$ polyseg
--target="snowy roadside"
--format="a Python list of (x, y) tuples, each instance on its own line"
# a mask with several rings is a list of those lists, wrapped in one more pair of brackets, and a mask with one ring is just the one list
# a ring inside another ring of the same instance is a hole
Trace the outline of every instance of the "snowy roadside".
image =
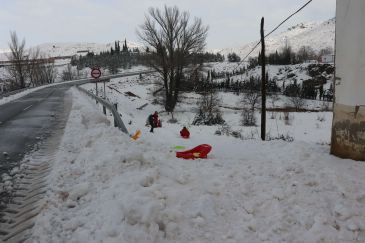
[[(32, 237), (27, 242), (365, 242), (365, 191), (365, 163), (339, 159), (328, 154), (329, 146), (297, 140), (291, 143), (280, 141), (262, 142), (258, 140), (241, 140), (230, 137), (214, 135), (214, 128), (203, 127), (191, 127), (192, 137), (186, 141), (177, 136), (180, 126), (176, 124), (165, 124), (153, 134), (143, 132), (142, 137), (135, 142), (110, 125), (108, 121), (89, 99), (81, 95), (76, 89), (72, 89), (73, 106), (49, 181), (49, 187), (42, 211), (37, 217)], [(195, 146), (201, 143), (210, 143), (213, 149), (207, 160), (182, 160), (175, 157), (173, 145)], [(137, 124), (144, 124), (144, 118), (137, 118)]]
[[(91, 70), (88, 68), (84, 68), (81, 72), (85, 73), (85, 77), (80, 79), (68, 81), (60, 81), (50, 84), (46, 84), (41, 86), (35, 87), (30, 88), (20, 92), (6, 97), (1, 97), (0, 95), (0, 105), (7, 103), (22, 97), (28, 94), (44, 88), (55, 86), (57, 85), (70, 83), (79, 81), (87, 79), (91, 79), (91, 77), (88, 71)], [(127, 69), (122, 69), (119, 71), (123, 72), (126, 71), (130, 72), (145, 71), (147, 70), (147, 67), (138, 65), (139, 66), (134, 66), (133, 68)], [(61, 71), (66, 68), (62, 66), (57, 68), (57, 72), (61, 72)], [(103, 75), (111, 75), (108, 70), (103, 70)], [(0, 69), (0, 75), (5, 71), (1, 71)]]
[(75, 82), (77, 80), (71, 80), (73, 81), (58, 82), (50, 84), (48, 84), (36, 87), (30, 88), (15, 94), (11, 95), (7, 97), (0, 98), (0, 105), (7, 103), (20, 98), (30, 93), (37, 91), (41, 89), (58, 85)]
[(49, 86), (47, 85), (43, 85), (45, 86), (34, 87), (36, 88), (30, 88), (15, 94), (11, 95), (7, 97), (0, 97), (0, 105), (2, 105), (4, 104), (12, 101), (22, 97), (28, 94), (44, 88)]

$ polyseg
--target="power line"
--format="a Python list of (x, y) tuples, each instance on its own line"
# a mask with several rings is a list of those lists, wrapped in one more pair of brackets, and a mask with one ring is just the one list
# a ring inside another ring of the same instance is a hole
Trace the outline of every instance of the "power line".
[[(289, 16), (280, 23), (272, 30), (267, 34), (266, 33), (265, 38), (271, 34), (275, 31), (282, 25), (292, 17), (302, 10), (303, 9), (310, 3), (314, 0), (310, 0), (307, 2), (296, 11)], [(251, 50), (238, 64), (233, 70), (232, 72), (234, 72), (247, 58), (260, 44), (261, 42), (260, 40)]]
[(270, 32), (266, 35), (265, 34), (265, 38), (276, 30), (283, 24), (293, 16), (299, 12), (303, 9), (310, 3), (314, 0), (310, 0), (299, 9), (284, 20), (276, 27)]

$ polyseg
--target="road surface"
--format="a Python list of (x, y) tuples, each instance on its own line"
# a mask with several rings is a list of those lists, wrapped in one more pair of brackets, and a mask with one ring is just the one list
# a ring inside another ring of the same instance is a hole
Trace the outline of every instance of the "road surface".
[(71, 102), (66, 102), (66, 92), (71, 86), (71, 84), (63, 84), (38, 90), (18, 99), (0, 106), (0, 174), (7, 172), (21, 161), (26, 153), (35, 149), (38, 143), (47, 138), (52, 134), (53, 130), (61, 121), (64, 122), (68, 115), (69, 110), (66, 104)]

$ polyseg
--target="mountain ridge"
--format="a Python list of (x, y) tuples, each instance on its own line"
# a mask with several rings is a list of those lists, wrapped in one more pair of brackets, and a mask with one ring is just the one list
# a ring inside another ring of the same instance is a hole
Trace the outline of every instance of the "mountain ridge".
[[(291, 46), (293, 51), (297, 52), (301, 46), (309, 46), (313, 48), (313, 50), (318, 52), (320, 50), (329, 47), (334, 48), (335, 36), (335, 18), (325, 21), (315, 22), (311, 22), (301, 23), (291, 27), (284, 31), (278, 34), (270, 36), (265, 39), (266, 51), (267, 54), (272, 53), (276, 51), (280, 51), (281, 48), (284, 47), (286, 42)], [(243, 45), (239, 47), (231, 48), (223, 48), (218, 52), (225, 55), (234, 52), (242, 58), (246, 56), (259, 41), (255, 41)], [(256, 48), (249, 56), (257, 56), (261, 48)]]

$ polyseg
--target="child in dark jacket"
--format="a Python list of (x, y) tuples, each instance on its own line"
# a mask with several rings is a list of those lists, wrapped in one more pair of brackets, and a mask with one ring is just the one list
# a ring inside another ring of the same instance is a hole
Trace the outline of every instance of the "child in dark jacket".
[(148, 118), (148, 122), (151, 127), (150, 132), (154, 133), (153, 132), (154, 128), (156, 128), (158, 124), (158, 114), (156, 110), (154, 114), (150, 114)]

